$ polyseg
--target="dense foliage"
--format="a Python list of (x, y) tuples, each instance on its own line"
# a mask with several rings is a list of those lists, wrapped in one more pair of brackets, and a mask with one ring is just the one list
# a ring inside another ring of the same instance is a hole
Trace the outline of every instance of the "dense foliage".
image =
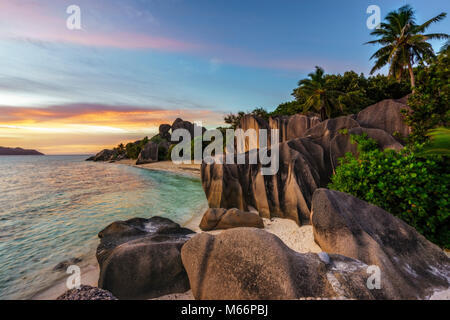
[(423, 146), (418, 144), (404, 148), (400, 153), (392, 150), (380, 151), (375, 140), (368, 139), (364, 136), (352, 136), (353, 141), (358, 143), (359, 157), (355, 157), (350, 153), (340, 160), (340, 164), (328, 188), (348, 193), (354, 196), (380, 207), (393, 214), (406, 222), (430, 240), (443, 247), (450, 248), (450, 170), (448, 164), (448, 158), (437, 156), (425, 156), (421, 153)]
[(412, 129), (412, 133), (410, 136), (410, 143), (427, 141), (427, 132), (431, 129), (438, 127), (450, 127), (450, 66), (449, 51), (448, 47), (442, 51), (436, 59), (430, 59), (428, 65), (423, 64), (416, 68), (416, 85), (414, 94), (408, 100), (408, 104), (411, 108), (411, 111), (407, 113), (406, 122)]
[(128, 143), (125, 148), (126, 148), (126, 154), (129, 159), (137, 159), (141, 151), (148, 142), (149, 141), (148, 137), (145, 137), (143, 140), (137, 141), (133, 143)]
[[(366, 78), (363, 73), (358, 75), (355, 71), (349, 71), (341, 75), (325, 74), (323, 77), (323, 87), (332, 92), (339, 92), (337, 99), (334, 103), (335, 107), (332, 107), (329, 111), (329, 117), (335, 117), (357, 113), (363, 109), (384, 99), (398, 99), (408, 95), (411, 91), (410, 84), (406, 81), (398, 81), (392, 78), (381, 75)], [(298, 113), (308, 114), (305, 106), (308, 96), (303, 87), (300, 86), (294, 90), (292, 95), (296, 98), (296, 101), (284, 103), (279, 105), (272, 115), (292, 115)]]

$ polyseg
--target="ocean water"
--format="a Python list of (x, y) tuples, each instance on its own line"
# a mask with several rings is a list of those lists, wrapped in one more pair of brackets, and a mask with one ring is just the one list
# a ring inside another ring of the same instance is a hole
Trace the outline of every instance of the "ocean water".
[(97, 233), (110, 223), (135, 217), (142, 217), (146, 218), (157, 215), (169, 218), (182, 225), (206, 208), (206, 199), (199, 180), (169, 173), (145, 170), (119, 164), (84, 162), (85, 156), (2, 156), (0, 160), (0, 299), (26, 299), (43, 289), (50, 287), (63, 276), (68, 276), (61, 272), (52, 271), (55, 265), (62, 261), (73, 258), (93, 258), (98, 241)]

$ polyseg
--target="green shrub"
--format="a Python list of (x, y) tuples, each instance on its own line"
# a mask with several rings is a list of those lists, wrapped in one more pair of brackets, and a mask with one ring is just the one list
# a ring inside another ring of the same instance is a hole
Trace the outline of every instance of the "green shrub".
[(162, 142), (167, 141), (167, 140), (163, 138), (158, 134), (154, 136), (148, 141), (158, 144)]
[(137, 159), (141, 151), (148, 142), (149, 141), (148, 137), (145, 137), (143, 140), (137, 141), (133, 143), (128, 143), (125, 148), (126, 150), (127, 157), (130, 159)]
[(428, 140), (427, 134), (429, 130), (439, 127), (446, 127), (450, 126), (450, 63), (449, 50), (448, 48), (436, 58), (430, 61), (428, 66), (422, 65), (416, 68), (416, 85), (414, 94), (408, 100), (408, 104), (412, 111), (406, 112), (406, 122), (413, 130), (408, 140), (412, 143), (418, 142), (420, 143)]
[(340, 164), (328, 188), (345, 192), (382, 208), (406, 222), (431, 241), (445, 248), (450, 248), (450, 175), (448, 163), (448, 159), (440, 156), (424, 156), (419, 154), (423, 150), (423, 145), (416, 144), (405, 148), (398, 153), (392, 150), (380, 151), (375, 140), (369, 139), (365, 136), (351, 136), (358, 145), (359, 157), (355, 158), (351, 153), (340, 159)]

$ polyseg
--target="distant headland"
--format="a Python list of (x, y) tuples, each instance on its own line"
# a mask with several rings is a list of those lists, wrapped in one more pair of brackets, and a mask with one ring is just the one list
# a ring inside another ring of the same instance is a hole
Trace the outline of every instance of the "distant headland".
[(19, 148), (19, 147), (16, 148), (0, 147), (0, 156), (9, 155), (44, 155), (44, 154), (36, 150)]

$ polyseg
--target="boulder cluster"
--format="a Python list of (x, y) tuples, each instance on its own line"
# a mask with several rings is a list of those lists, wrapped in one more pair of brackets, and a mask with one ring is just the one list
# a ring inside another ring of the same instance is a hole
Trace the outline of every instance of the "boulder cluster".
[[(143, 164), (166, 160), (171, 145), (177, 143), (177, 141), (173, 142), (171, 140), (171, 133), (177, 129), (184, 129), (188, 131), (193, 139), (196, 126), (196, 124), (178, 118), (171, 124), (161, 124), (159, 127), (159, 133), (154, 136), (149, 140), (138, 140), (127, 145), (127, 148), (120, 149), (121, 148), (105, 149), (86, 160), (95, 162), (100, 161), (104, 162), (105, 161), (111, 162), (118, 161), (129, 158), (127, 151), (128, 146), (131, 150), (137, 148), (139, 151), (137, 158), (136, 165)], [(203, 134), (207, 130), (202, 127), (201, 130)]]
[[(103, 297), (104, 290), (111, 293), (105, 295), (105, 300), (114, 297), (121, 299), (147, 299), (191, 290), (195, 299), (204, 300), (227, 299), (238, 300), (315, 299), (428, 299), (438, 293), (450, 289), (450, 259), (440, 248), (427, 240), (413, 228), (384, 210), (345, 193), (324, 189), (337, 165), (337, 159), (349, 152), (357, 155), (357, 150), (350, 140), (350, 135), (364, 133), (378, 142), (380, 148), (401, 150), (403, 139), (409, 132), (402, 119), (401, 109), (408, 109), (403, 100), (386, 100), (367, 108), (356, 115), (321, 121), (316, 117), (300, 115), (264, 119), (247, 115), (240, 124), (243, 129), (280, 129), (280, 168), (275, 176), (261, 176), (261, 164), (202, 164), (202, 183), (209, 205), (200, 223), (201, 233), (196, 233), (164, 218), (154, 217), (147, 219), (138, 218), (112, 223), (99, 233), (100, 243), (97, 249), (97, 259), (100, 266), (99, 291), (83, 288), (78, 291), (70, 291), (60, 298), (75, 299)], [(289, 218), (300, 224), (312, 224), (314, 240), (323, 250), (319, 253), (300, 253), (292, 250), (278, 237), (264, 230), (263, 218)], [(167, 141), (173, 128), (194, 129), (193, 125), (178, 118), (172, 126), (162, 124), (159, 136)], [(145, 146), (146, 159), (155, 157), (155, 148)]]
[[(70, 290), (59, 299), (110, 299), (114, 297), (121, 299), (148, 299), (169, 294), (182, 293), (191, 289), (194, 298), (200, 300), (246, 300), (311, 299), (428, 299), (435, 294), (450, 289), (450, 260), (440, 248), (428, 241), (414, 229), (384, 210), (344, 193), (320, 188), (313, 193), (311, 221), (315, 240), (324, 252), (317, 253), (299, 253), (289, 248), (276, 236), (262, 229), (250, 227), (237, 227), (217, 233), (194, 233), (165, 218), (157, 217), (114, 222), (99, 233), (100, 241), (97, 251), (97, 257), (100, 267), (99, 289)], [(218, 217), (228, 214), (217, 210), (207, 213)]]
[[(201, 173), (203, 186), (210, 208), (237, 208), (243, 211), (249, 211), (249, 207), (255, 208), (263, 218), (279, 217), (291, 219), (300, 224), (309, 222), (312, 198), (315, 190), (327, 185), (337, 165), (337, 160), (348, 152), (357, 153), (357, 146), (351, 143), (351, 135), (365, 133), (379, 144), (380, 148), (398, 150), (402, 148), (401, 141), (409, 131), (403, 120), (402, 110), (409, 107), (398, 100), (385, 100), (363, 110), (357, 115), (339, 117), (320, 122), (318, 118), (301, 115), (286, 117), (271, 118), (267, 121), (261, 118), (250, 115), (245, 116), (240, 125), (244, 129), (280, 128), (279, 161), (279, 169), (277, 174), (272, 176), (263, 176), (261, 172), (262, 164), (202, 164)], [(381, 123), (377, 118), (390, 119)]]

